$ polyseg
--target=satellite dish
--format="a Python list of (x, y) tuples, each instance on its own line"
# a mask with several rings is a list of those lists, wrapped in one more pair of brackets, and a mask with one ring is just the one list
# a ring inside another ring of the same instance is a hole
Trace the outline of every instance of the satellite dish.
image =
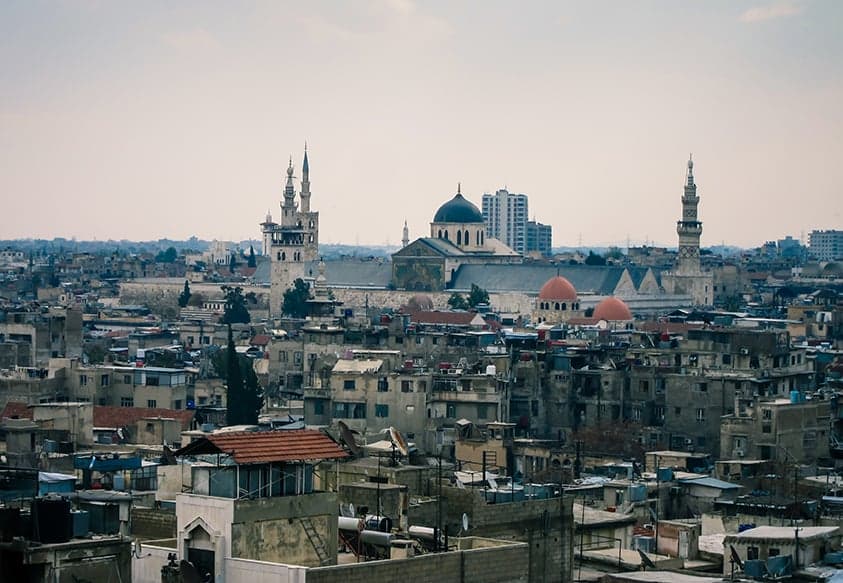
[(351, 515), (351, 517), (357, 516), (356, 515), (356, 509), (354, 504), (353, 503), (349, 503), (348, 508)]
[(641, 558), (641, 564), (644, 568), (645, 571), (648, 567), (654, 569), (656, 568), (655, 563), (639, 548), (638, 552)]
[(390, 426), (389, 431), (391, 439), (400, 453), (404, 456), (409, 456), (409, 451), (408, 446), (403, 436), (398, 429)]
[(360, 455), (361, 450), (356, 442), (353, 431), (342, 421), (338, 421), (338, 426), (340, 430), (341, 440), (348, 448), (354, 456)]
[(468, 517), (466, 513), (463, 513), (461, 518), (462, 524), (462, 530), (466, 533), (469, 529), (469, 521)]

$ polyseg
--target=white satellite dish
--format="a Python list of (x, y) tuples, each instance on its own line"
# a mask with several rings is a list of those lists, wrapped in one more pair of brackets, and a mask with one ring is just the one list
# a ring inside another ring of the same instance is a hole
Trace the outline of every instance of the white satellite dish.
[(469, 521), (468, 517), (466, 513), (463, 513), (461, 518), (462, 522), (462, 530), (466, 533), (469, 529)]
[(392, 441), (398, 450), (401, 455), (405, 456), (409, 456), (409, 449), (406, 441), (403, 436), (399, 430), (393, 427), (389, 427), (388, 430)]
[(349, 503), (348, 508), (352, 518), (356, 516), (356, 509), (354, 504), (353, 503)]

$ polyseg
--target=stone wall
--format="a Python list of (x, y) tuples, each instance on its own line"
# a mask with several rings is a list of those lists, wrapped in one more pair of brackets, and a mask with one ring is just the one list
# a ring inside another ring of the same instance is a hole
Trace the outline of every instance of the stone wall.
[(131, 536), (144, 540), (170, 539), (176, 537), (177, 527), (177, 523), (175, 509), (163, 509), (136, 507), (132, 507), (131, 512)]

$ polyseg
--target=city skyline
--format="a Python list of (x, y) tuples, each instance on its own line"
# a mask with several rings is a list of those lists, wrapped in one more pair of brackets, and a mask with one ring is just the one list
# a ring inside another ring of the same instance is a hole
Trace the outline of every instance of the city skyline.
[(524, 8), (504, 3), (415, 3), (408, 0), (374, 1), (357, 4), (254, 4), (236, 11), (195, 3), (119, 6), (101, 2), (12, 3), (1, 6), (0, 97), (0, 180), (5, 212), (0, 215), (2, 238), (153, 239), (257, 239), (267, 209), (277, 218), (289, 155), (299, 178), (304, 142), (308, 141), (314, 209), (320, 212), (324, 243), (397, 244), (406, 218), (412, 239), (427, 234), (434, 211), (462, 186), (462, 193), (480, 208), (483, 195), (505, 187), (530, 197), (530, 217), (553, 226), (553, 246), (622, 244), (628, 239), (674, 246), (688, 152), (694, 153), (704, 247), (726, 243), (750, 248), (772, 239), (843, 227), (840, 158), (843, 154), (843, 39), (837, 30), (843, 8), (835, 2), (581, 3), (533, 3)]

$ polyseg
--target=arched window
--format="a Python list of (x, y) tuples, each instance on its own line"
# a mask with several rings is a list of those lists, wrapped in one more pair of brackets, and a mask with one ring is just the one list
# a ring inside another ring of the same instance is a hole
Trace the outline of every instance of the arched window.
[(280, 260), (282, 259), (282, 255), (281, 252), (278, 252), (277, 255), (277, 259)]
[(447, 228), (444, 232), (444, 236), (445, 240), (449, 240), (449, 234)]
[(314, 221), (312, 220), (310, 220), (309, 224), (309, 228), (312, 229), (314, 228)]
[(479, 229), (476, 233), (475, 241), (476, 245), (480, 246), (480, 233)]
[(485, 243), (485, 235), (481, 230), (480, 237), (481, 245), (484, 245)]
[(311, 234), (309, 237), (309, 243), (313, 243), (314, 241), (314, 236)]
[(559, 310), (560, 309), (560, 305), (559, 302), (556, 302), (555, 305), (555, 310)]
[(567, 307), (566, 303), (563, 302), (561, 305), (561, 310), (565, 311), (566, 309), (567, 311)]
[(462, 232), (458, 230), (457, 233), (457, 245), (461, 245), (462, 243)]
[(439, 228), (438, 234), (438, 238), (441, 239), (443, 238), (443, 231), (440, 229)]
[(285, 252), (281, 252), (279, 258), (280, 260), (285, 261), (286, 259), (286, 254)]
[(465, 230), (464, 235), (464, 240), (466, 245), (468, 245), (470, 244), (469, 231), (467, 230)]

